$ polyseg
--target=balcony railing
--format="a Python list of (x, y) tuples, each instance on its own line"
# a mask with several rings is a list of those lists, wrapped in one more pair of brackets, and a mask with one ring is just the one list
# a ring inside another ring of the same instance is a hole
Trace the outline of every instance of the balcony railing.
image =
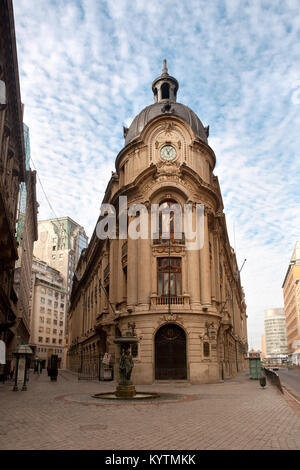
[(161, 295), (163, 296), (158, 296), (156, 299), (156, 304), (159, 305), (184, 305), (185, 301), (185, 297), (183, 296), (175, 296)]
[(169, 234), (168, 232), (164, 233), (165, 232), (158, 234), (159, 233), (153, 234), (153, 245), (172, 245), (176, 244), (185, 245), (185, 236), (184, 232), (179, 233)]
[(190, 300), (190, 299), (189, 295), (159, 295), (153, 294), (151, 297), (151, 306), (155, 308), (155, 307), (159, 306), (160, 307), (168, 307), (168, 305), (176, 306), (181, 308), (185, 308), (189, 306)]

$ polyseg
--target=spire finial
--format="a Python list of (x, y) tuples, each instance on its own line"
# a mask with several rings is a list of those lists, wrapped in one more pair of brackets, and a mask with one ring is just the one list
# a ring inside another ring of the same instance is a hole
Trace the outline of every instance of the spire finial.
[(176, 102), (176, 97), (177, 91), (179, 87), (178, 81), (173, 77), (168, 74), (167, 61), (165, 58), (163, 61), (163, 67), (161, 75), (153, 81), (152, 86), (152, 90), (154, 94), (154, 102), (157, 103), (161, 101), (165, 101), (167, 100), (171, 102)]
[(162, 70), (163, 74), (168, 74), (167, 64), (167, 60), (165, 58), (163, 61), (163, 68)]

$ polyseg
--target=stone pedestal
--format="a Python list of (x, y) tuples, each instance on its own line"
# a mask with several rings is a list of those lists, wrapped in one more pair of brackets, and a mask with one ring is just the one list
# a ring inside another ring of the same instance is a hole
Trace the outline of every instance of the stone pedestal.
[(136, 395), (136, 391), (134, 386), (131, 381), (127, 383), (120, 383), (117, 387), (115, 393), (116, 396), (122, 398), (130, 398), (135, 396)]

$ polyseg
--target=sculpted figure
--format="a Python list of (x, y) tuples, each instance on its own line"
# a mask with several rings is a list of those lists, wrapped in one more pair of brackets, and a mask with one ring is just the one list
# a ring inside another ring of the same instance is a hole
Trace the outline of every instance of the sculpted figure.
[(123, 350), (122, 355), (120, 361), (119, 369), (120, 377), (121, 382), (126, 382), (130, 381), (131, 374), (133, 367), (133, 361), (129, 349), (125, 350)]

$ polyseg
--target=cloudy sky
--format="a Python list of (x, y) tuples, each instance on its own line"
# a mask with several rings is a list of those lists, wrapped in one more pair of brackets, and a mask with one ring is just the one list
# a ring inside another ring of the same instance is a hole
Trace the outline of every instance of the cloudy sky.
[[(250, 347), (260, 348), (264, 309), (283, 306), (282, 284), (295, 242), (300, 239), (300, 158), (299, 154), (300, 104), (300, 17), (298, 0), (241, 1), (237, 0), (107, 0), (14, 0), (15, 19), (22, 101), (25, 105), (24, 120), (30, 129), (32, 159), (56, 216), (69, 216), (85, 227), (90, 237), (95, 225), (106, 186), (114, 168), (114, 159), (124, 144), (122, 125), (129, 126), (136, 114), (154, 101), (150, 84), (161, 72), (163, 59), (167, 58), (169, 73), (179, 80), (178, 101), (192, 108), (205, 126), (210, 125), (209, 143), (216, 153), (217, 161), (215, 172), (220, 181), (231, 244), (236, 249), (239, 267), (247, 260), (241, 273), (248, 309), (248, 337)], [(39, 219), (54, 218), (53, 212), (38, 184)]]

